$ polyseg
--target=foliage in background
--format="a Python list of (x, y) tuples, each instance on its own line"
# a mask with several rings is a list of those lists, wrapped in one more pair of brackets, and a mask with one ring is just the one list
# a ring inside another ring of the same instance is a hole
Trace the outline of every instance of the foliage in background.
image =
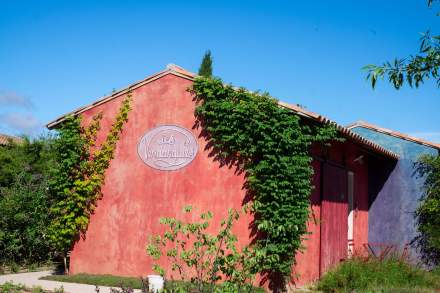
[(439, 73), (440, 65), (440, 36), (432, 36), (429, 32), (422, 34), (420, 41), (421, 43), (418, 55), (410, 56), (406, 58), (396, 59), (391, 62), (384, 62), (381, 66), (373, 65), (368, 65), (364, 67), (364, 70), (368, 71), (367, 79), (370, 79), (372, 87), (374, 88), (378, 79), (387, 76), (389, 81), (396, 89), (400, 89), (406, 82), (411, 87), (418, 87), (428, 79), (432, 78), (436, 80), (438, 86), (440, 86), (440, 77)]
[(11, 282), (7, 282), (3, 284), (0, 284), (0, 293), (63, 293), (65, 292), (63, 287), (56, 288), (52, 290), (45, 290), (40, 286), (34, 286), (31, 288), (29, 288), (21, 284), (16, 284)]
[[(435, 79), (439, 87), (440, 85), (440, 77), (439, 73), (440, 67), (440, 36), (432, 36), (429, 31), (421, 35), (420, 44), (420, 48), (418, 54), (403, 58), (397, 58), (391, 62), (386, 62), (379, 66), (375, 65), (368, 65), (362, 68), (368, 72), (367, 77), (371, 82), (372, 87), (374, 88), (378, 79), (381, 78), (388, 77), (389, 82), (397, 89), (399, 89), (406, 83), (411, 87), (417, 87), (422, 84), (427, 80), (431, 78)], [(428, 5), (431, 6), (434, 1), (432, 0), (428, 0)]]
[(25, 289), (24, 285), (19, 284), (15, 284), (11, 282), (7, 282), (5, 283), (0, 285), (0, 293), (22, 293)]
[(53, 159), (51, 155), (51, 143), (53, 142), (53, 138), (47, 135), (48, 136), (42, 136), (32, 140), (26, 137), (22, 139), (20, 143), (15, 143), (11, 141), (11, 143), (7, 145), (0, 145), (0, 187), (7, 187), (12, 185), (17, 175), (25, 171), (29, 176), (38, 177), (47, 176), (47, 171), (53, 163)]
[(100, 126), (101, 114), (96, 115), (88, 127), (82, 127), (80, 117), (68, 117), (59, 130), (59, 137), (56, 144), (55, 156), (58, 163), (53, 173), (53, 179), (51, 183), (51, 188), (55, 194), (56, 202), (51, 209), (52, 222), (49, 227), (49, 236), (55, 248), (60, 252), (64, 253), (71, 249), (73, 242), (86, 232), (89, 222), (90, 215), (95, 211), (97, 201), (101, 198), (101, 188), (105, 178), (105, 172), (113, 158), (116, 145), (125, 123), (128, 119), (128, 114), (130, 110), (131, 92), (123, 101), (118, 113), (104, 142), (99, 146), (95, 146), (96, 136)]
[(340, 264), (335, 268), (327, 273), (320, 279), (316, 285), (317, 289), (324, 292), (345, 292), (349, 293), (354, 292), (409, 292), (437, 292), (440, 288), (440, 279), (438, 274), (421, 269), (410, 264), (396, 255), (385, 259), (355, 257)]
[(425, 263), (432, 265), (440, 265), (440, 156), (432, 156), (426, 155), (421, 157), (421, 158), (417, 164), (418, 175), (424, 178), (424, 194), (421, 203), (416, 211), (416, 218), (420, 235), (416, 238), (416, 242), (422, 253), (422, 257)]
[(51, 202), (50, 194), (48, 189), (49, 171), (55, 163), (52, 157), (53, 146), (53, 139), (47, 136), (38, 138), (33, 140), (25, 139), (19, 144), (12, 144), (0, 147), (0, 265), (12, 265), (13, 270), (19, 268), (14, 264), (27, 265), (49, 260), (52, 252), (47, 235), (47, 227), (50, 221), (47, 210)]
[[(425, 155), (417, 164), (417, 173), (422, 177), (426, 177), (424, 184), (424, 195), (415, 215), (418, 227), (417, 228), (420, 233), (413, 242), (421, 253), (422, 260), (429, 265), (440, 265), (440, 217), (437, 216), (440, 214), (440, 157)], [(440, 36), (432, 36), (429, 31), (423, 34), (420, 40), (420, 49), (417, 55), (400, 59), (396, 59), (392, 62), (385, 62), (382, 66), (370, 65), (365, 66), (364, 69), (368, 71), (367, 79), (370, 79), (373, 89), (378, 79), (387, 76), (390, 83), (392, 83), (396, 89), (400, 89), (406, 82), (411, 87), (417, 87), (430, 78), (434, 78), (440, 87)], [(439, 0), (427, 0), (428, 7)]]
[[(202, 213), (198, 222), (186, 222), (173, 218), (161, 218), (160, 223), (168, 228), (162, 235), (151, 236), (146, 253), (159, 262), (164, 255), (171, 265), (171, 271), (167, 272), (156, 263), (152, 268), (161, 275), (171, 275), (172, 280), (190, 281), (185, 289), (189, 291), (197, 290), (197, 292), (212, 292), (217, 282), (222, 281), (221, 289), (226, 291), (217, 291), (220, 292), (254, 292), (252, 284), (254, 277), (252, 269), (255, 264), (252, 250), (247, 247), (239, 250), (237, 246), (237, 238), (231, 231), (234, 223), (239, 217), (239, 212), (230, 209), (227, 218), (221, 221), (221, 226), (218, 232), (214, 234), (208, 233), (213, 215), (211, 212)], [(183, 210), (189, 214), (193, 208), (189, 206)]]
[(254, 245), (257, 261), (255, 269), (260, 272), (269, 272), (288, 277), (295, 260), (295, 254), (300, 249), (303, 236), (307, 233), (306, 223), (309, 215), (309, 199), (312, 189), (311, 179), (313, 174), (312, 158), (308, 151), (312, 143), (317, 142), (325, 144), (338, 136), (336, 128), (332, 125), (308, 125), (300, 117), (287, 109), (280, 107), (275, 99), (266, 94), (252, 93), (242, 88), (238, 89), (224, 84), (221, 80), (201, 77), (195, 80), (191, 91), (196, 97), (198, 104), (195, 114), (205, 134), (215, 158), (223, 164), (234, 165), (241, 171), (246, 172), (246, 181), (247, 195), (252, 203), (251, 211), (255, 214), (255, 227), (258, 232)]
[(213, 73), (212, 64), (212, 59), (211, 52), (209, 49), (205, 54), (202, 60), (202, 62), (199, 69), (198, 74), (201, 76), (207, 77), (211, 77)]

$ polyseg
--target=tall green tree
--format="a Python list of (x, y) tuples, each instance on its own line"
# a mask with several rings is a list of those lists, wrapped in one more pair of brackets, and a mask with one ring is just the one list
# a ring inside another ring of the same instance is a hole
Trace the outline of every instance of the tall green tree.
[[(411, 87), (418, 87), (427, 80), (432, 78), (436, 81), (438, 86), (440, 86), (440, 75), (439, 71), (440, 67), (440, 36), (433, 35), (429, 31), (423, 33), (420, 39), (420, 47), (418, 53), (404, 58), (396, 58), (392, 61), (385, 62), (381, 65), (368, 65), (363, 68), (367, 73), (367, 79), (370, 80), (372, 87), (374, 88), (378, 80), (387, 77), (389, 81), (396, 89), (400, 89), (404, 84), (408, 84)], [(435, 0), (428, 0), (428, 6), (431, 6)]]
[(207, 77), (211, 77), (213, 72), (212, 65), (213, 62), (211, 52), (210, 50), (207, 50), (204, 55), (202, 61), (202, 62), (199, 68), (198, 74), (201, 76)]

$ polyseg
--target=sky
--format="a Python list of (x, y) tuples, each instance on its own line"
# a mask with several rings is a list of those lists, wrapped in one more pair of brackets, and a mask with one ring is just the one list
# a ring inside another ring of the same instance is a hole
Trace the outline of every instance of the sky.
[(273, 96), (283, 101), (304, 106), (344, 125), (361, 120), (440, 143), (440, 89), (430, 80), (417, 90), (405, 87), (397, 92), (387, 81), (381, 82), (373, 91), (361, 68), (366, 64), (376, 64), (417, 53), (420, 33), (429, 30), (440, 35), (440, 17), (436, 17), (440, 5), (428, 8), (425, 0), (313, 1), (172, 1), (135, 1), (131, 0), (117, 1), (65, 1), (61, 0), (51, 1), (0, 0), (0, 133), (38, 135), (44, 131), (44, 125), (59, 116), (161, 70), (171, 62), (196, 73), (205, 50), (211, 49), (214, 60), (214, 74), (227, 82), (253, 90), (267, 91)]

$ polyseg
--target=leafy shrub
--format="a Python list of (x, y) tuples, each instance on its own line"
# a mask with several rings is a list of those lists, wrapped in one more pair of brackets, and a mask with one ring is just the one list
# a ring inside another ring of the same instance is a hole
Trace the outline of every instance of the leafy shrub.
[(0, 285), (0, 293), (20, 293), (24, 290), (24, 286), (19, 284), (15, 284), (10, 282), (6, 282), (6, 283)]
[(1, 189), (0, 210), (0, 221), (2, 228), (0, 235), (0, 248), (4, 262), (13, 262), (18, 263), (36, 261), (43, 261), (48, 259), (50, 255), (50, 247), (46, 238), (45, 233), (49, 221), (47, 210), (48, 203), (47, 184), (45, 178), (38, 182), (34, 182), (26, 178), (26, 173), (20, 173), (14, 181), (13, 185), (8, 188)]
[(31, 291), (31, 293), (44, 293), (44, 291), (41, 286), (35, 286), (37, 287), (33, 287)]
[(7, 145), (0, 145), (0, 186), (2, 188), (11, 186), (14, 182), (17, 175), (23, 171), (26, 171), (29, 177), (37, 177), (45, 175), (53, 162), (51, 155), (51, 148), (53, 140), (51, 136), (42, 136), (32, 140), (26, 137), (21, 140), (21, 142), (17, 143), (12, 142)]
[[(184, 286), (186, 290), (200, 292), (211, 292), (215, 289), (224, 290), (232, 292), (253, 292), (252, 282), (254, 278), (253, 267), (255, 263), (255, 257), (252, 250), (246, 246), (240, 251), (236, 246), (237, 238), (231, 231), (233, 224), (239, 217), (239, 212), (230, 209), (227, 218), (222, 221), (220, 230), (214, 235), (207, 233), (213, 216), (211, 212), (202, 213), (198, 222), (187, 223), (173, 218), (161, 218), (160, 223), (168, 228), (163, 234), (151, 237), (147, 249), (147, 254), (157, 261), (163, 256), (167, 258), (171, 264), (171, 271), (167, 272), (155, 262), (153, 269), (161, 275), (171, 275), (172, 279), (187, 281), (187, 283), (171, 283), (171, 285), (177, 285), (176, 290)], [(183, 210), (188, 213), (192, 211), (192, 207), (187, 207)], [(219, 286), (214, 285), (220, 281), (224, 283)]]
[(418, 175), (424, 178), (424, 195), (420, 204), (416, 212), (417, 227), (420, 234), (415, 240), (415, 243), (421, 252), (422, 258), (427, 264), (436, 266), (440, 264), (440, 189), (440, 156), (434, 156), (426, 155), (421, 157), (417, 165), (417, 169)]
[(5, 146), (0, 146), (0, 228), (0, 264), (9, 266), (12, 271), (18, 270), (18, 265), (47, 261), (51, 256), (51, 247), (47, 238), (47, 228), (49, 221), (48, 209), (51, 199), (48, 189), (49, 171), (54, 163), (51, 155), (53, 139), (49, 137), (42, 137), (32, 141), (25, 139), (22, 143)]
[(316, 285), (317, 289), (327, 292), (425, 292), (428, 290), (440, 289), (440, 279), (434, 274), (412, 265), (407, 262), (396, 257), (392, 257), (382, 260), (375, 258), (364, 259), (360, 257), (356, 257), (342, 263), (323, 276)]

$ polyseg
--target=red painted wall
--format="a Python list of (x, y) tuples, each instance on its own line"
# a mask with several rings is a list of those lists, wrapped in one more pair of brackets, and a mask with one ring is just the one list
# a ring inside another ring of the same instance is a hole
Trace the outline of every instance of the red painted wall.
[(348, 223), (347, 219), (348, 211), (348, 201), (347, 192), (348, 188), (347, 179), (347, 170), (342, 167), (329, 164), (324, 164), (323, 173), (323, 178), (321, 212), (321, 253), (320, 272), (326, 272), (341, 261), (347, 259), (347, 238), (348, 234), (347, 231)]
[[(217, 218), (226, 217), (228, 207), (240, 208), (244, 193), (242, 188), (243, 176), (234, 174), (233, 170), (224, 167), (220, 168), (218, 163), (209, 158), (207, 152), (202, 152), (206, 144), (203, 139), (199, 139), (199, 152), (193, 162), (182, 169), (175, 171), (161, 171), (153, 169), (143, 163), (137, 155), (137, 145), (140, 138), (149, 130), (160, 124), (177, 124), (193, 132), (197, 138), (200, 130), (194, 129), (194, 105), (191, 95), (185, 90), (191, 85), (191, 81), (170, 74), (133, 91), (133, 109), (129, 114), (129, 121), (125, 126), (120, 140), (117, 145), (115, 156), (106, 174), (105, 184), (102, 189), (103, 197), (91, 219), (85, 240), (79, 241), (75, 246), (71, 256), (71, 273), (113, 274), (139, 276), (152, 272), (150, 258), (146, 256), (145, 247), (148, 235), (161, 233), (159, 218), (164, 216), (183, 217), (182, 208), (186, 205), (191, 204), (203, 211), (211, 210)], [(99, 110), (104, 112), (99, 141), (103, 140), (118, 110), (123, 96), (83, 113), (86, 124)], [(236, 232), (243, 240), (248, 238), (247, 219), (243, 218), (241, 224), (236, 225)]]
[(354, 184), (354, 232), (353, 230), (354, 238), (354, 252), (360, 255), (364, 255), (366, 251), (363, 245), (368, 242), (368, 214), (369, 206), (368, 183), (368, 158), (362, 160), (362, 164), (355, 164), (352, 168), (355, 177)]
[[(321, 242), (322, 232), (322, 199), (323, 195), (322, 184), (323, 168), (327, 163), (336, 164), (355, 174), (354, 181), (354, 245), (357, 252), (362, 254), (364, 251), (363, 244), (368, 242), (368, 163), (368, 155), (359, 147), (348, 141), (341, 143), (334, 143), (330, 149), (324, 149), (319, 145), (313, 146), (311, 152), (316, 159), (313, 161), (314, 175), (313, 179), (314, 189), (311, 196), (311, 215), (308, 225), (308, 232), (310, 233), (303, 242), (305, 249), (301, 252), (297, 253), (297, 264), (294, 270), (295, 276), (293, 279), (297, 286), (303, 285), (319, 279), (321, 272), (321, 251), (324, 247)], [(361, 160), (357, 160), (361, 155), (365, 156)]]
[[(206, 143), (204, 139), (199, 137), (200, 129), (194, 129), (194, 114), (195, 105), (187, 89), (193, 81), (169, 74), (133, 90), (133, 107), (116, 148), (115, 157), (106, 173), (105, 183), (102, 189), (103, 197), (91, 218), (89, 227), (84, 239), (79, 240), (75, 245), (71, 255), (70, 273), (75, 274), (83, 272), (93, 274), (108, 274), (134, 276), (144, 276), (152, 272), (152, 262), (144, 250), (149, 235), (162, 233), (162, 229), (158, 219), (163, 216), (178, 217), (187, 217), (181, 211), (185, 205), (192, 204), (195, 208), (195, 212), (210, 210), (215, 214), (215, 230), (219, 225), (219, 220), (227, 215), (228, 208), (233, 207), (240, 210), (245, 193), (243, 189), (244, 178), (227, 167), (220, 167), (218, 162), (214, 162), (205, 149)], [(175, 124), (190, 130), (198, 139), (199, 151), (196, 157), (188, 166), (176, 171), (161, 171), (153, 169), (143, 163), (137, 154), (137, 145), (140, 139), (147, 131), (161, 124)], [(320, 199), (321, 162), (316, 159), (313, 163), (315, 170), (314, 182), (316, 186), (311, 197), (313, 214), (308, 224), (311, 233), (304, 242), (306, 250), (298, 254), (297, 259), (298, 263), (294, 270), (298, 275), (296, 284), (304, 284), (319, 278), (320, 248), (320, 218), (321, 214)], [(355, 217), (355, 243), (366, 242), (368, 237), (368, 209), (363, 211), (368, 200), (366, 180), (366, 164), (352, 163), (353, 158), (362, 152), (359, 148), (350, 143), (339, 143), (327, 153), (316, 147), (315, 155), (340, 163), (348, 164), (347, 168), (356, 171), (356, 191), (359, 209)], [(124, 97), (124, 95), (83, 112), (84, 123), (89, 123), (92, 117), (100, 111), (104, 113), (101, 130), (98, 137), (98, 142), (102, 142), (106, 135)], [(250, 217), (242, 217), (235, 227), (235, 231), (241, 243), (248, 243)]]
[(314, 189), (311, 196), (311, 202), (310, 219), (308, 223), (308, 231), (310, 234), (305, 236), (305, 240), (303, 242), (304, 250), (297, 253), (296, 259), (297, 263), (293, 271), (295, 275), (293, 279), (297, 285), (302, 285), (318, 279), (320, 276), (320, 239), (321, 227), (320, 223), (321, 219), (321, 186), (320, 182), (321, 178), (321, 163), (315, 159), (313, 162), (314, 173), (313, 180)]

